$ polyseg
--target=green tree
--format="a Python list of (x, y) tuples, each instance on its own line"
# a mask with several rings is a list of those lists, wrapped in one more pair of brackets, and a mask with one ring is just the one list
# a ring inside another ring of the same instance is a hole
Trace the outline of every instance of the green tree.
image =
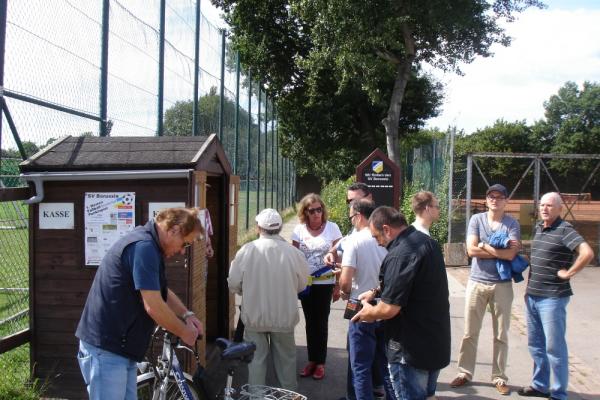
[[(575, 82), (566, 82), (549, 100), (544, 103), (545, 113), (545, 119), (535, 124), (534, 129), (536, 142), (542, 143), (541, 151), (560, 154), (600, 154), (600, 83), (585, 81), (580, 89)], [(588, 170), (594, 167), (589, 161), (561, 160), (556, 159), (551, 162), (552, 167), (557, 169), (564, 176)]]
[[(36, 143), (29, 141), (22, 141), (22, 145), (27, 157), (29, 157), (38, 152), (40, 149)], [(12, 158), (21, 159), (21, 155), (18, 149), (1, 149), (1, 158)]]
[[(177, 102), (164, 113), (164, 135), (169, 136), (191, 136), (193, 123), (193, 100)], [(198, 104), (199, 109), (200, 135), (204, 137), (219, 131), (219, 118), (220, 98), (216, 88), (212, 87), (206, 95), (200, 97)], [(224, 102), (224, 119), (223, 136), (221, 142), (232, 164), (232, 156), (235, 150), (235, 144), (234, 140), (235, 134), (234, 116), (236, 111), (236, 103), (226, 98)], [(238, 172), (245, 176), (247, 165), (246, 155), (248, 143), (247, 133), (248, 129), (248, 112), (240, 107), (239, 114), (238, 163)], [(253, 119), (251, 123), (251, 134), (253, 139), (250, 140), (251, 154), (256, 154), (258, 143), (257, 139), (258, 131), (257, 122)], [(252, 155), (250, 162), (251, 167), (250, 174), (255, 180), (256, 170), (256, 163)], [(261, 141), (264, 145), (264, 136)], [(264, 113), (260, 114), (264, 117)], [(271, 126), (269, 122), (269, 130)]]
[[(458, 63), (471, 61), (477, 56), (490, 56), (490, 45), (497, 43), (508, 45), (510, 40), (498, 24), (500, 20), (513, 20), (515, 14), (530, 6), (542, 6), (538, 0), (497, 0), (490, 2), (479, 0), (441, 0), (426, 2), (415, 0), (394, 1), (390, 0), (212, 0), (213, 4), (222, 8), (233, 32), (234, 47), (239, 51), (243, 65), (258, 73), (278, 98), (283, 94), (294, 93), (302, 98), (312, 99), (329, 95), (333, 90), (321, 91), (323, 79), (331, 79), (336, 94), (344, 93), (347, 87), (360, 89), (374, 105), (385, 104), (385, 112), (380, 120), (384, 126), (388, 156), (400, 164), (399, 139), (408, 133), (402, 130), (400, 119), (405, 114), (408, 84), (415, 76), (415, 68), (424, 61), (442, 69), (459, 71)], [(340, 134), (340, 131), (326, 131), (330, 135)], [(296, 88), (305, 86), (301, 91), (295, 93)], [(288, 114), (282, 114), (283, 121)]]

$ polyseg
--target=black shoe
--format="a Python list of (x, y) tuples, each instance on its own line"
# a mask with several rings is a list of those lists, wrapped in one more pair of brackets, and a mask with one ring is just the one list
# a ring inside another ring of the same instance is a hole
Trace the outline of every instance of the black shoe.
[(519, 389), (517, 393), (521, 396), (528, 397), (537, 397), (548, 398), (550, 394), (544, 393), (535, 389), (530, 386), (526, 387), (524, 387), (520, 389)]

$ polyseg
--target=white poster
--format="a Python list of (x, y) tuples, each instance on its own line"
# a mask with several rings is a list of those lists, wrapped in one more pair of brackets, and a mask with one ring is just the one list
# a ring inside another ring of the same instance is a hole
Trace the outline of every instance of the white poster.
[(86, 265), (98, 265), (108, 250), (121, 236), (130, 231), (135, 227), (135, 192), (90, 192), (85, 194), (84, 211), (85, 237), (85, 253)]
[(149, 202), (148, 205), (148, 215), (149, 219), (155, 218), (159, 211), (163, 210), (164, 209), (169, 208), (186, 207), (185, 202)]
[(74, 229), (74, 203), (39, 203), (39, 229)]

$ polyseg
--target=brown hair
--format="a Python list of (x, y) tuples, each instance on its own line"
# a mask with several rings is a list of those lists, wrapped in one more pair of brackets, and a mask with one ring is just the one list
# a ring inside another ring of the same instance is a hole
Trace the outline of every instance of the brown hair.
[(323, 210), (321, 215), (323, 224), (327, 221), (327, 211), (325, 205), (319, 195), (314, 193), (309, 193), (302, 198), (298, 204), (298, 211), (297, 215), (299, 219), (302, 224), (307, 224), (307, 218), (306, 216), (307, 210), (313, 202), (318, 202)]
[(204, 229), (201, 224), (199, 217), (199, 210), (195, 208), (169, 208), (161, 210), (156, 216), (155, 219), (156, 223), (164, 225), (168, 231), (175, 226), (179, 226), (183, 235), (186, 236), (193, 232), (198, 232), (202, 235), (204, 235)]
[(433, 193), (429, 191), (420, 191), (413, 195), (411, 201), (412, 209), (415, 214), (420, 214), (425, 210), (427, 206), (431, 206), (435, 197)]

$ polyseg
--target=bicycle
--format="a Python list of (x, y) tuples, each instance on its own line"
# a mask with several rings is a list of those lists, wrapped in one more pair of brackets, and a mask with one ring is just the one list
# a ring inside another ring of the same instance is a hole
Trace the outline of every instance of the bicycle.
[[(232, 342), (223, 338), (218, 338), (216, 342), (221, 351), (221, 359), (228, 362), (226, 384), (222, 392), (213, 392), (205, 380), (206, 372), (199, 361), (197, 346), (193, 349), (180, 344), (179, 339), (162, 328), (157, 328), (152, 337), (152, 347), (154, 343), (154, 338), (159, 332), (163, 333), (163, 342), (161, 354), (154, 360), (150, 359), (138, 364), (137, 391), (139, 400), (207, 400), (211, 399), (230, 400), (256, 400), (260, 399), (275, 400), (306, 400), (306, 396), (287, 390), (268, 386), (252, 385), (245, 384), (240, 388), (239, 395), (235, 398), (236, 390), (232, 386), (233, 378), (237, 367), (242, 363), (251, 363), (256, 347), (253, 342)], [(182, 371), (175, 349), (183, 349), (194, 354), (197, 366), (193, 377)]]

